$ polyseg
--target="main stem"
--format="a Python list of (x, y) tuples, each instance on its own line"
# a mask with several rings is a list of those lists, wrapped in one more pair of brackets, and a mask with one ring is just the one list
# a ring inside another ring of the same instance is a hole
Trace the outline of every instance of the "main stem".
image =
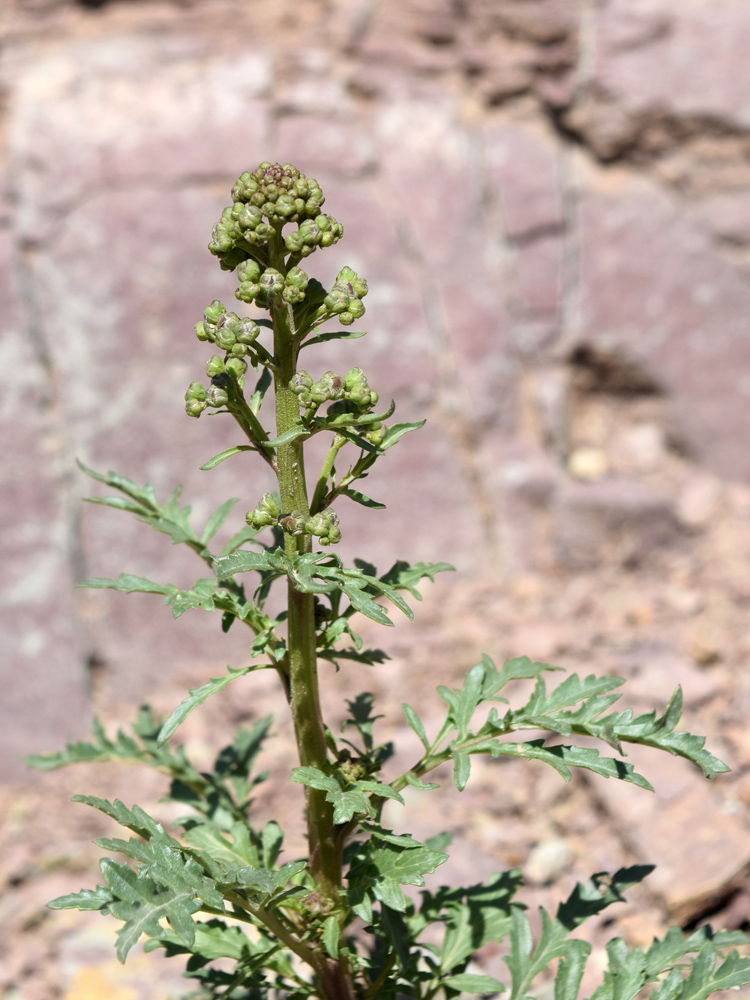
[[(313, 594), (299, 592), (290, 580), (288, 586), (288, 647), (290, 702), (300, 763), (326, 771), (328, 752), (321, 712), (317, 671), (317, 646)], [(332, 805), (325, 800), (325, 792), (305, 786), (307, 830), (310, 856), (310, 871), (317, 890), (339, 908), (342, 877), (341, 853), (335, 834)], [(276, 363), (275, 388), (277, 431), (279, 436), (299, 422), (298, 398), (289, 388), (296, 364), (289, 314), (285, 303), (276, 303), (272, 309)], [(299, 440), (277, 447), (277, 470), (282, 514), (295, 511), (309, 517), (310, 509), (306, 486), (303, 446)], [(354, 1000), (355, 995), (348, 964), (343, 961), (332, 961), (321, 953), (315, 965), (320, 991), (328, 1000)], [(312, 551), (312, 537), (306, 534), (295, 536), (287, 533), (285, 537), (286, 551), (290, 557)], [(279, 235), (270, 245), (269, 264), (284, 274), (286, 270), (282, 241)]]

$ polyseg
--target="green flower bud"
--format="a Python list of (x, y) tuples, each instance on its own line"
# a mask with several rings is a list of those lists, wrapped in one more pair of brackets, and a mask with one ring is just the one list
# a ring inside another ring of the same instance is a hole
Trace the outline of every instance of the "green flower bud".
[(328, 509), (317, 514), (307, 520), (305, 524), (305, 531), (319, 538), (320, 544), (326, 546), (330, 544), (336, 544), (341, 538), (341, 532), (339, 528), (339, 519), (336, 513), (332, 510)]
[(260, 278), (260, 287), (265, 294), (272, 298), (278, 298), (282, 296), (284, 291), (284, 276), (277, 270), (273, 268), (266, 268)]
[(324, 304), (327, 310), (338, 315), (341, 324), (347, 326), (352, 324), (357, 319), (364, 315), (365, 307), (360, 301), (367, 293), (367, 282), (359, 278), (351, 268), (345, 267), (340, 271), (332, 288), (324, 300)]
[(208, 362), (206, 366), (206, 373), (209, 378), (212, 378), (216, 375), (223, 373), (225, 369), (224, 359), (218, 355), (213, 355)]
[(285, 238), (285, 246), (290, 252), (305, 257), (314, 251), (318, 246), (327, 247), (337, 242), (343, 235), (343, 226), (331, 216), (326, 214), (319, 214), (314, 219), (308, 218), (301, 222), (297, 232), (288, 234)]
[(348, 393), (357, 386), (367, 384), (367, 380), (365, 375), (361, 368), (355, 367), (350, 369), (344, 377), (344, 390)]
[(227, 391), (221, 387), (213, 384), (206, 392), (206, 404), (213, 407), (221, 407), (227, 404), (229, 399)]
[(245, 235), (248, 230), (254, 233), (263, 223), (263, 215), (259, 208), (255, 206), (240, 203), (234, 205), (231, 211), (231, 216), (234, 223), (235, 231)]
[(283, 295), (283, 299), (292, 304), (299, 303), (305, 299), (305, 295), (309, 280), (309, 277), (305, 271), (298, 267), (292, 267), (286, 275)]
[(235, 294), (238, 299), (248, 302), (252, 302), (261, 290), (259, 282), (261, 271), (259, 264), (253, 258), (248, 258), (239, 265), (237, 269), (237, 273), (240, 283), (240, 285)]
[(344, 266), (337, 277), (337, 281), (345, 282), (350, 286), (354, 294), (360, 299), (366, 296), (368, 291), (368, 286), (366, 280), (359, 278), (354, 270), (347, 266)]
[(195, 333), (197, 338), (201, 341), (205, 341), (209, 340), (208, 332), (206, 329), (206, 325), (203, 321), (199, 321), (199, 322), (195, 324)]
[(184, 397), (186, 401), (194, 400), (203, 401), (206, 399), (206, 389), (200, 382), (194, 381), (189, 384), (189, 385)]
[(188, 416), (196, 418), (199, 418), (201, 413), (205, 410), (207, 406), (206, 402), (196, 399), (188, 399), (186, 403), (185, 409)]
[(313, 384), (313, 378), (304, 370), (300, 370), (294, 375), (290, 381), (289, 386), (292, 391), (298, 394), (305, 393)]
[(242, 317), (239, 322), (238, 329), (236, 332), (236, 340), (238, 344), (251, 346), (257, 338), (260, 332), (260, 327), (256, 322), (247, 317)]
[(312, 402), (319, 405), (329, 400), (337, 400), (343, 398), (344, 394), (344, 380), (333, 372), (329, 370), (322, 375), (320, 379), (311, 386), (309, 392)]
[(231, 351), (236, 341), (235, 334), (231, 326), (217, 326), (215, 338), (215, 342), (218, 347), (225, 351)]
[(246, 345), (236, 342), (231, 349), (230, 353), (232, 357), (237, 358), (242, 358), (246, 356), (248, 352), (248, 348)]
[(369, 425), (369, 429), (364, 435), (365, 439), (367, 440), (376, 447), (378, 447), (383, 443), (387, 428), (382, 425)]
[(292, 511), (291, 513), (279, 519), (278, 524), (286, 532), (295, 536), (301, 535), (305, 533), (305, 524), (306, 520), (304, 515), (297, 511)]
[(231, 351), (234, 345), (243, 332), (243, 322), (237, 314), (233, 312), (229, 312), (222, 315), (216, 325), (215, 340), (216, 345), (226, 351)]
[(245, 171), (240, 176), (232, 189), (231, 195), (234, 202), (248, 202), (254, 193), (257, 192), (259, 185), (252, 173)]
[(222, 315), (226, 314), (226, 307), (218, 300), (214, 300), (204, 311), (204, 319), (207, 324), (216, 324)]
[(229, 357), (225, 363), (226, 371), (238, 381), (246, 374), (248, 366), (246, 362), (240, 358), (236, 357)]
[(345, 398), (353, 403), (363, 412), (372, 408), (378, 401), (378, 394), (370, 389), (366, 377), (360, 368), (353, 368), (347, 374), (344, 379)]
[(246, 522), (253, 527), (257, 529), (267, 526), (277, 525), (281, 510), (279, 504), (273, 494), (266, 493), (253, 511), (246, 513)]
[(234, 243), (234, 224), (231, 218), (231, 209), (225, 209), (219, 222), (214, 225), (212, 233), (212, 239), (208, 246), (209, 251), (220, 258), (232, 250)]

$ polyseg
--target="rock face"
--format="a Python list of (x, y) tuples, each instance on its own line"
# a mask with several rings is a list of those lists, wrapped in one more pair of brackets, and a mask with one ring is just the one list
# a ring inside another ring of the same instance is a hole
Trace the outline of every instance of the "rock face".
[[(187, 421), (180, 397), (206, 361), (191, 328), (213, 297), (231, 300), (234, 284), (204, 249), (234, 178), (263, 159), (291, 161), (318, 178), (348, 237), (309, 269), (328, 282), (344, 263), (358, 268), (370, 281), (367, 340), (319, 352), (316, 365), (344, 369), (360, 363), (380, 397), (397, 399), (401, 419), (430, 418), (420, 437), (409, 435), (367, 482), (373, 496), (388, 503), (388, 511), (342, 508), (343, 556), (451, 560), (464, 575), (545, 573), (575, 588), (578, 573), (660, 573), (671, 589), (664, 600), (708, 587), (706, 609), (747, 599), (743, 519), (749, 514), (750, 450), (750, 9), (745, 0), (207, 0), (196, 4), (8, 0), (0, 12), (0, 345), (4, 376), (2, 522), (7, 527), (1, 612), (7, 637), (0, 711), (1, 780), (24, 780), (20, 755), (87, 730), (89, 714), (102, 704), (137, 702), (170, 677), (206, 666), (206, 674), (245, 657), (240, 635), (215, 645), (213, 622), (195, 612), (172, 627), (166, 611), (146, 596), (74, 595), (71, 583), (124, 570), (188, 585), (201, 573), (168, 544), (153, 547), (144, 527), (78, 501), (91, 490), (73, 460), (153, 482), (160, 497), (185, 481), (185, 497), (204, 520), (210, 513), (204, 459), (236, 441), (222, 420)], [(237, 457), (211, 472), (211, 493), (237, 496), (239, 518), (270, 485), (264, 470)], [(696, 664), (722, 662), (746, 649), (730, 614), (703, 612), (700, 599), (684, 613), (699, 615), (700, 634), (720, 637)], [(696, 552), (711, 538), (728, 569), (703, 572)], [(652, 604), (632, 611), (645, 628), (653, 620)], [(693, 647), (672, 635), (674, 661)], [(713, 883), (735, 876), (717, 860)]]
[[(503, 0), (462, 5), (410, 2), (296, 4), (293, 19), (283, 4), (212, 2), (181, 10), (160, 3), (32, 6), (16, 0), (3, 8), (2, 106), (3, 344), (12, 383), (2, 415), (17, 456), (3, 500), (20, 526), (5, 558), (38, 582), (9, 585), (10, 624), (29, 660), (24, 682), (70, 703), (50, 737), (81, 731), (86, 713), (89, 662), (107, 662), (116, 690), (136, 694), (151, 673), (129, 628), (127, 611), (110, 618), (108, 598), (72, 605), (66, 581), (85, 572), (168, 571), (142, 535), (76, 505), (86, 486), (71, 469), (74, 454), (97, 467), (110, 464), (166, 493), (180, 478), (201, 512), (206, 481), (196, 466), (227, 443), (219, 420), (186, 425), (178, 399), (203, 362), (189, 331), (207, 302), (231, 288), (203, 247), (235, 175), (263, 158), (292, 160), (318, 175), (349, 238), (322, 262), (324, 281), (344, 262), (357, 263), (370, 278), (370, 335), (358, 359), (383, 397), (396, 396), (405, 418), (429, 414), (431, 426), (386, 463), (372, 487), (391, 500), (375, 526), (356, 509), (343, 512), (346, 551), (359, 530), (367, 530), (367, 558), (438, 558), (449, 546), (460, 569), (579, 567), (605, 559), (639, 559), (678, 542), (681, 524), (666, 484), (618, 476), (615, 441), (580, 418), (594, 401), (638, 431), (641, 402), (658, 399), (653, 433), (666, 442), (665, 460), (684, 455), (707, 472), (742, 482), (750, 480), (750, 456), (743, 439), (750, 398), (750, 305), (742, 159), (748, 122), (743, 39), (750, 29), (746, 5), (696, 3), (679, 12), (666, 1), (579, 6), (567, 0)], [(581, 352), (616, 359), (652, 388), (600, 379), (582, 393), (575, 377)], [(212, 475), (249, 506), (267, 485), (261, 470), (248, 488), (244, 467), (236, 460)], [(203, 626), (191, 623), (163, 652), (163, 671), (190, 657)], [(135, 599), (145, 651), (157, 640), (158, 612)], [(43, 617), (64, 667), (51, 671), (38, 631)], [(520, 447), (540, 489), (518, 481)], [(348, 365), (353, 354), (339, 346), (319, 363)], [(173, 571), (192, 573), (171, 552)], [(22, 732), (29, 721), (9, 707)]]

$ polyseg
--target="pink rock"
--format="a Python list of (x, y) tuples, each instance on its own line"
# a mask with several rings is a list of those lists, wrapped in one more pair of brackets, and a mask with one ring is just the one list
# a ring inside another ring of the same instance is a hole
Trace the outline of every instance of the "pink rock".
[(750, 39), (750, 25), (744, 0), (729, 0), (722, 4), (720, 17), (710, 4), (687, 4), (677, 7), (668, 0), (616, 0), (599, 9), (598, 18), (598, 36), (599, 54), (595, 82), (636, 112), (658, 111), (683, 116), (701, 116), (725, 120), (745, 129), (750, 121), (747, 93), (750, 86), (750, 67), (746, 55)]
[(510, 122), (485, 126), (483, 133), (486, 160), (502, 209), (502, 221), (505, 232), (513, 239), (536, 232), (554, 230), (560, 227), (562, 221), (557, 160), (558, 151), (550, 140), (532, 127)]
[(683, 215), (674, 201), (645, 181), (626, 181), (603, 192), (590, 187), (581, 207), (581, 342), (626, 352), (652, 372), (671, 396), (672, 433), (684, 447), (716, 474), (743, 481), (750, 477), (750, 458), (744, 440), (750, 408), (750, 384), (746, 374), (750, 367), (750, 290), (741, 273), (715, 252), (709, 238)]

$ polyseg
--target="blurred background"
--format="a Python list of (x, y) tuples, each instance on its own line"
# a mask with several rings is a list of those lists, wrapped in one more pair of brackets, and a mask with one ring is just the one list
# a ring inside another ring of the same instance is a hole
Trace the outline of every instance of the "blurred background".
[[(429, 419), (384, 459), (365, 487), (387, 511), (339, 504), (346, 558), (359, 555), (386, 569), (397, 558), (451, 561), (458, 571), (429, 588), (414, 625), (366, 635), (393, 657), (383, 668), (356, 668), (326, 693), (330, 719), (342, 718), (343, 695), (369, 687), (386, 715), (381, 736), (409, 741), (398, 707), (404, 697), (437, 719), (432, 682), (456, 680), (484, 649), (498, 660), (523, 653), (584, 672), (610, 672), (630, 678), (624, 702), (643, 712), (662, 707), (677, 684), (683, 687), (688, 722), (734, 770), (711, 786), (679, 760), (642, 762), (657, 794), (577, 778), (568, 786), (540, 765), (478, 767), (473, 786), (442, 803), (444, 825), (456, 834), (456, 857), (444, 878), (475, 878), (519, 862), (527, 873), (527, 901), (551, 906), (590, 872), (642, 861), (659, 867), (616, 926), (630, 943), (647, 943), (671, 921), (745, 927), (750, 911), (750, 688), (746, 666), (750, 643), (750, 11), (745, 0), (200, 0), (193, 2), (6, 0), (0, 11), (0, 311), (3, 578), (0, 770), (1, 991), (12, 1000), (161, 1000), (179, 995), (178, 969), (140, 954), (118, 969), (104, 921), (44, 911), (46, 899), (94, 882), (99, 851), (88, 842), (111, 827), (67, 799), (81, 789), (159, 809), (160, 781), (108, 766), (39, 776), (26, 772), (21, 757), (86, 735), (94, 712), (112, 726), (126, 722), (145, 698), (168, 713), (185, 691), (248, 656), (243, 637), (196, 611), (173, 622), (158, 598), (72, 590), (75, 580), (129, 572), (189, 587), (201, 569), (142, 524), (79, 499), (102, 492), (76, 469), (75, 460), (152, 483), (162, 499), (181, 481), (199, 523), (227, 496), (240, 497), (229, 533), (270, 485), (259, 465), (241, 455), (204, 474), (200, 463), (238, 438), (227, 419), (189, 421), (181, 399), (189, 381), (202, 378), (208, 352), (192, 334), (206, 304), (218, 296), (232, 309), (234, 282), (205, 248), (235, 178), (263, 160), (291, 161), (320, 182), (346, 238), (306, 263), (325, 284), (347, 263), (369, 280), (365, 339), (316, 351), (312, 374), (360, 365), (383, 400), (397, 399), (399, 419)], [(254, 679), (197, 713), (185, 733), (197, 761), (209, 761), (231, 725), (282, 710), (258, 809), (288, 815), (290, 851), (301, 850), (298, 802), (284, 799), (291, 736), (274, 684)], [(399, 822), (419, 836), (434, 819), (415, 798)], [(499, 956), (487, 953), (483, 968), (503, 977)]]

